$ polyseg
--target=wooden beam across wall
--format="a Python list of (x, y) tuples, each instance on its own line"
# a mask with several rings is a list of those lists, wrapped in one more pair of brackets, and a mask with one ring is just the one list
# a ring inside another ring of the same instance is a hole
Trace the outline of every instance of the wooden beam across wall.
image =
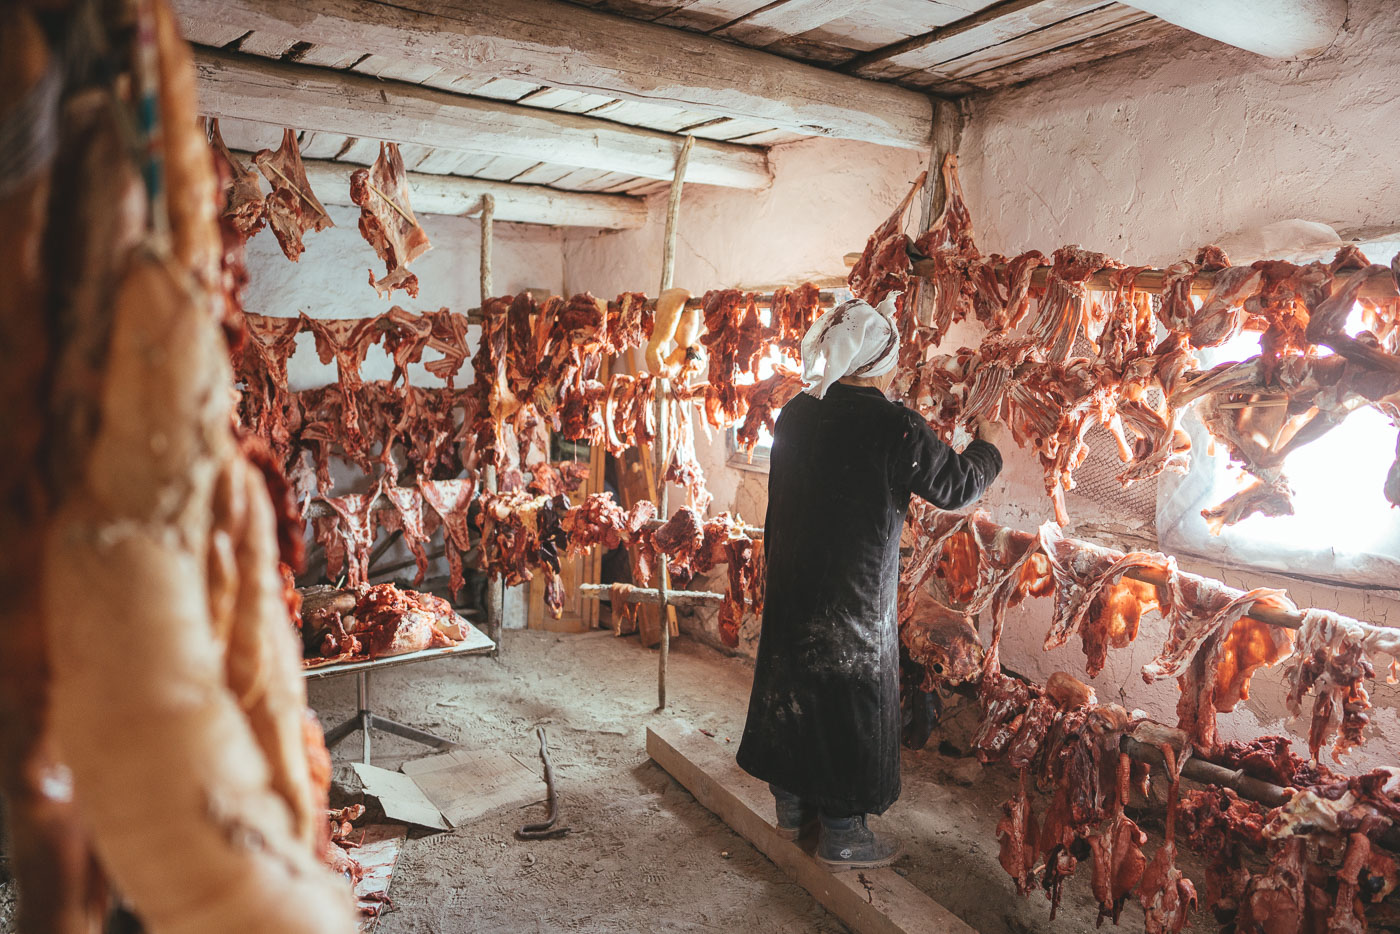
[[(682, 137), (630, 127), (595, 118), (481, 99), (366, 76), (199, 48), (196, 52), (200, 114), (241, 120), (463, 152), (507, 156), (657, 179), (670, 179)], [(697, 183), (744, 189), (764, 188), (771, 178), (763, 149), (697, 139), (690, 160), (689, 179)]]
[[(440, 68), (451, 73), (515, 79), (560, 88), (761, 121), (798, 133), (868, 141), (897, 148), (926, 149), (932, 121), (930, 102), (923, 94), (842, 74), (684, 30), (629, 19), (555, 0), (398, 0), (393, 4), (358, 0), (176, 0), (180, 15), (206, 22), (228, 22), (256, 32), (268, 32), (319, 45), (362, 50), (388, 59)], [(690, 181), (705, 183), (692, 160)]]
[[(489, 194), (495, 198), (495, 220), (558, 226), (634, 229), (644, 226), (648, 217), (644, 199), (629, 196), (563, 191), (542, 186), (509, 183), (447, 175), (409, 172), (407, 176), (411, 189), (411, 204), (416, 213), (451, 215), (479, 213), (482, 196)], [(318, 199), (327, 204), (352, 206), (349, 194), (349, 175), (360, 166), (352, 163), (309, 159), (304, 161), (308, 179)], [(235, 152), (245, 163), (252, 162), (252, 153)]]

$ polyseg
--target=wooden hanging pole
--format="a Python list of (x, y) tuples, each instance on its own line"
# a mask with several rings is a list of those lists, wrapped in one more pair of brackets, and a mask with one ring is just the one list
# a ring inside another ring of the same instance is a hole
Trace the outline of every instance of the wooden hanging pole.
[(481, 307), (484, 308), (488, 298), (494, 294), (491, 263), (493, 246), (493, 228), (495, 208), (495, 197), (490, 194), (484, 194), (481, 200), (481, 238), (480, 273)]
[[(693, 136), (687, 136), (677, 157), (668, 199), (661, 279), (658, 294), (672, 287), (681, 196), (687, 164), (695, 141)], [(666, 478), (670, 445), (668, 426), (668, 379), (658, 378), (656, 387), (657, 435), (655, 442), (658, 509), (661, 516), (669, 516), (668, 484)], [(667, 598), (670, 585), (668, 559), (663, 553), (660, 557), (658, 601), (661, 608), (658, 683), (658, 709), (665, 710), (667, 703), (667, 677), (671, 620), (675, 613)]]
[[(482, 195), (481, 220), (480, 285), (481, 306), (485, 308), (489, 297), (493, 294), (492, 269), (493, 229), (495, 201), (491, 194)], [(492, 655), (499, 655), (503, 625), (504, 605), (504, 587), (500, 575), (489, 575), (487, 582), (486, 607), (486, 624), (489, 637), (495, 644)], [(484, 485), (488, 492), (495, 493), (498, 488), (498, 480), (494, 464), (487, 464), (484, 473)], [(487, 323), (483, 322), (483, 341)]]

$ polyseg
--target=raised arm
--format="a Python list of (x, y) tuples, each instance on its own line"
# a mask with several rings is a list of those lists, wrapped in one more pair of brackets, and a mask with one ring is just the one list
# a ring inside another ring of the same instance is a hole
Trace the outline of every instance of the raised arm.
[(909, 491), (940, 508), (953, 510), (962, 508), (977, 500), (1000, 472), (1002, 465), (1001, 455), (995, 446), (982, 440), (973, 440), (960, 455), (937, 437), (923, 419), (911, 411), (906, 414), (906, 431), (903, 448), (905, 453), (901, 467), (905, 472), (905, 482)]

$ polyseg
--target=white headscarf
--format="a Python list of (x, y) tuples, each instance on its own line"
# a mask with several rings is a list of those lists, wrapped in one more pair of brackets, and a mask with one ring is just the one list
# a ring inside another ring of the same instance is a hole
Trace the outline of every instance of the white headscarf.
[(876, 377), (890, 372), (897, 364), (899, 344), (898, 330), (893, 320), (896, 299), (900, 292), (891, 292), (877, 309), (858, 299), (844, 302), (817, 320), (802, 339), (803, 390), (819, 399), (823, 398), (831, 385), (847, 376)]

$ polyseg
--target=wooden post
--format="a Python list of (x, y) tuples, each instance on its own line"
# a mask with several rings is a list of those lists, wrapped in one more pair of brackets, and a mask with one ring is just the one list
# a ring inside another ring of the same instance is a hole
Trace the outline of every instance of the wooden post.
[[(677, 158), (669, 195), (663, 255), (663, 266), (658, 294), (672, 287), (674, 273), (675, 253), (681, 196), (687, 164), (695, 141), (693, 136), (687, 136)], [(656, 391), (657, 423), (656, 452), (657, 462), (658, 516), (669, 517), (669, 493), (666, 475), (669, 459), (670, 441), (668, 427), (668, 379), (659, 378)], [(667, 704), (667, 680), (671, 619), (674, 611), (667, 601), (667, 593), (670, 587), (668, 558), (661, 554), (658, 592), (661, 610), (658, 680), (658, 710), (664, 710)]]
[[(962, 118), (957, 104), (947, 100), (934, 98), (932, 141), (926, 179), (920, 200), (921, 204), (919, 233), (926, 231), (943, 211), (948, 197), (942, 171), (945, 156), (958, 151), (962, 128)], [(933, 301), (933, 290), (931, 281), (922, 278), (915, 280), (915, 294), (906, 298), (917, 302), (915, 307), (920, 324), (927, 326), (932, 323)]]
[[(494, 196), (488, 193), (482, 196), (481, 205), (480, 290), (481, 307), (484, 309), (493, 291), (492, 272), (492, 240), (495, 204)], [(493, 657), (499, 657), (503, 626), (504, 598), (505, 594), (502, 579), (495, 575), (488, 575), (485, 611), (487, 634), (494, 644)], [(487, 464), (484, 473), (484, 484), (487, 492), (497, 492), (498, 481), (494, 464)], [(489, 323), (483, 320), (483, 341)]]

